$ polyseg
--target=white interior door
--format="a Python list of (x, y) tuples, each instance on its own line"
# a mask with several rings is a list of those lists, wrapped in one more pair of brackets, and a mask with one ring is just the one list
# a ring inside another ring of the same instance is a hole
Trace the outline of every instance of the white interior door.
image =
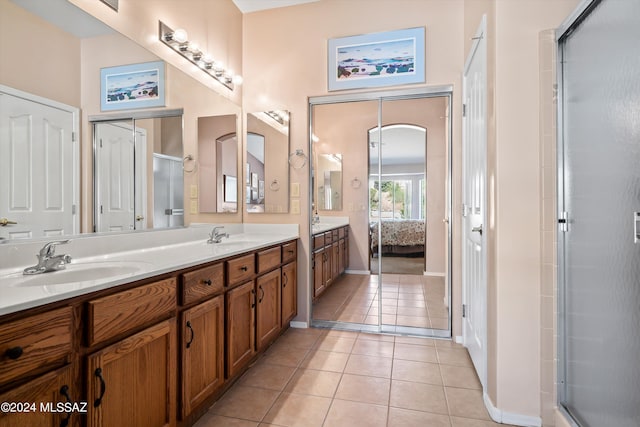
[(129, 123), (119, 122), (112, 123), (100, 123), (95, 126), (96, 138), (97, 195), (96, 200), (96, 231), (100, 232), (109, 231), (123, 231), (135, 229), (135, 185), (134, 162), (135, 145), (133, 128)]
[(463, 247), (462, 251), (463, 261), (463, 343), (467, 347), (482, 385), (486, 386), (486, 316), (487, 308), (486, 257), (485, 249), (486, 235), (482, 233), (486, 222), (486, 145), (487, 135), (486, 112), (486, 20), (484, 16), (465, 66), (463, 78), (463, 216)]
[(78, 148), (73, 136), (77, 110), (51, 101), (12, 90), (9, 94), (2, 89), (0, 93), (0, 184), (0, 217), (16, 223), (0, 226), (0, 237), (6, 239), (31, 238), (66, 235), (78, 233), (78, 216), (75, 210), (77, 199)]

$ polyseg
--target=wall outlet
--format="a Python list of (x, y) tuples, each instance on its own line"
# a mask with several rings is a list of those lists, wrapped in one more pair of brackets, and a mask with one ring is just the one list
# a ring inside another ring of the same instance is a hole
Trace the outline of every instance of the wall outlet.
[(190, 198), (197, 198), (198, 196), (198, 187), (196, 184), (192, 184), (190, 187)]
[(300, 200), (298, 199), (292, 199), (291, 202), (291, 214), (299, 215), (300, 213)]
[(197, 200), (191, 200), (190, 205), (190, 213), (193, 214), (197, 214), (198, 212), (198, 204)]
[(298, 183), (291, 183), (291, 196), (292, 198), (296, 198), (300, 197), (300, 184)]

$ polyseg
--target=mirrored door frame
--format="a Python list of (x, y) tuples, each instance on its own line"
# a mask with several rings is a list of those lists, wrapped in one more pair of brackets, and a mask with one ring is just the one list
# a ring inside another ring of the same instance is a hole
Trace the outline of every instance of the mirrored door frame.
[[(98, 169), (96, 153), (97, 153), (99, 141), (97, 140), (95, 130), (95, 125), (102, 123), (130, 121), (132, 125), (132, 131), (135, 141), (135, 120), (151, 119), (158, 118), (174, 117), (178, 116), (183, 117), (184, 109), (180, 108), (174, 109), (152, 110), (128, 111), (120, 113), (113, 113), (96, 115), (92, 115), (87, 118), (92, 127), (93, 143), (93, 161), (92, 165), (93, 185), (93, 201), (92, 205), (93, 217), (93, 231), (96, 232), (96, 226), (99, 221), (96, 206), (98, 202), (99, 192), (97, 174)], [(184, 123), (182, 123), (182, 128), (184, 131)]]
[[(319, 105), (333, 104), (364, 101), (378, 101), (377, 128), (382, 126), (382, 102), (387, 101), (396, 101), (406, 99), (429, 98), (444, 97), (448, 99), (448, 116), (446, 140), (447, 150), (446, 218), (451, 218), (452, 210), (452, 106), (453, 85), (440, 85), (420, 88), (397, 90), (378, 91), (314, 97), (309, 97), (308, 114), (309, 129), (308, 140), (309, 153), (313, 153), (313, 107)], [(410, 335), (421, 335), (442, 338), (450, 338), (452, 320), (450, 308), (448, 315), (448, 329), (444, 330), (436, 329), (428, 329), (387, 325), (382, 324), (382, 302), (379, 298), (378, 325), (322, 320), (313, 320), (313, 270), (309, 269), (307, 281), (310, 291), (307, 303), (311, 326), (325, 328), (382, 333)], [(446, 221), (447, 233), (447, 264), (446, 285), (448, 306), (451, 307), (452, 235), (452, 228), (451, 221)], [(313, 249), (313, 234), (311, 216), (313, 212), (313, 198), (309, 197), (309, 247)], [(309, 194), (314, 194), (313, 165), (309, 169)], [(382, 290), (382, 283), (379, 278), (378, 285), (378, 292)], [(310, 266), (313, 262), (313, 251), (310, 251)]]

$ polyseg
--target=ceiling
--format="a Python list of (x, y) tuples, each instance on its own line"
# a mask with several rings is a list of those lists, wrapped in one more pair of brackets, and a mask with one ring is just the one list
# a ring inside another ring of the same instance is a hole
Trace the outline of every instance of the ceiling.
[(307, 3), (315, 2), (320, 0), (232, 0), (238, 8), (242, 13), (248, 13), (263, 10), (284, 7)]

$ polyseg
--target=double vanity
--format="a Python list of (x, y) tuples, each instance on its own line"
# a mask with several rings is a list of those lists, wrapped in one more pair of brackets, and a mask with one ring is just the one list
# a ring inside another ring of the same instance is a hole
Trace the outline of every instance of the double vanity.
[[(13, 245), (0, 245), (1, 266), (11, 266), (0, 271), (0, 402), (34, 402), (38, 407), (27, 413), (0, 413), (0, 425), (85, 425), (132, 425), (192, 425), (221, 394), (288, 325), (297, 312), (296, 278), (298, 225), (230, 224), (212, 234), (212, 225), (194, 225), (188, 228), (115, 235), (95, 235), (75, 238), (55, 247), (58, 256), (71, 256), (71, 262), (62, 270), (24, 276), (23, 270), (33, 265), (44, 242), (29, 242)], [(72, 402), (77, 404), (75, 412), (39, 410), (41, 402)]]

